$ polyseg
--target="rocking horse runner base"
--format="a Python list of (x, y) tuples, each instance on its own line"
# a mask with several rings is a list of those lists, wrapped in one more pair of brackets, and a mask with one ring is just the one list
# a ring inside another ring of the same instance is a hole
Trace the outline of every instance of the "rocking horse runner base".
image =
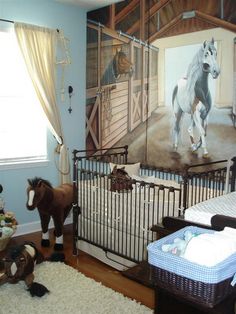
[(55, 229), (54, 233), (56, 237), (56, 241), (54, 245), (55, 250), (63, 250), (63, 226), (66, 219), (72, 207), (73, 195), (73, 186), (70, 184), (63, 184), (57, 187), (58, 188), (53, 188), (50, 182), (38, 177), (36, 177), (28, 180), (29, 185), (27, 189), (28, 199), (26, 206), (27, 206), (28, 210), (33, 210), (37, 207), (41, 221), (42, 235), (41, 245), (45, 247), (49, 246), (50, 244), (48, 227), (51, 217), (53, 220)]

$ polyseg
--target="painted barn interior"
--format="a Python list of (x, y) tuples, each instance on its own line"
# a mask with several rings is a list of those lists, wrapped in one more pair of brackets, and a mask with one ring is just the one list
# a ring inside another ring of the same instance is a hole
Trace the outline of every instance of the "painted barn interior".
[[(18, 225), (10, 243), (19, 244), (23, 241), (33, 241), (46, 257), (59, 246), (41, 247), (46, 235), (62, 244), (63, 236), (53, 232), (55, 220), (51, 219), (49, 224), (50, 232), (41, 230), (43, 217), (37, 210), (29, 211), (31, 201), (29, 192), (37, 178), (47, 180), (54, 188), (64, 182), (69, 183), (73, 196), (70, 213), (65, 220), (64, 235), (64, 248), (67, 264), (88, 276), (142, 304), (155, 313), (170, 314), (177, 309), (178, 313), (213, 313), (234, 314), (235, 292), (206, 308), (204, 301), (198, 300), (196, 305), (191, 296), (192, 291), (186, 293), (185, 303), (167, 302), (173, 295), (163, 293), (166, 287), (157, 286), (155, 268), (148, 263), (147, 247), (157, 240), (189, 225), (184, 219), (186, 211), (196, 207), (201, 213), (205, 203), (218, 210), (206, 214), (208, 221), (190, 221), (191, 226), (221, 231), (225, 225), (235, 229), (236, 201), (227, 198), (235, 195), (236, 169), (236, 0), (107, 0), (102, 1), (88, 0), (0, 0), (0, 32), (5, 31), (6, 25), (13, 27), (18, 22), (58, 31), (67, 42), (65, 52), (70, 61), (65, 65), (55, 63), (55, 94), (62, 135), (59, 142), (49, 127), (47, 131), (47, 151), (45, 160), (13, 162), (0, 158), (0, 185), (4, 188), (0, 195), (0, 210), (14, 212)], [(203, 86), (200, 78), (192, 89), (191, 108), (183, 110), (179, 100), (187, 100), (187, 92), (181, 97), (180, 93), (187, 85), (191, 66), (202, 51), (204, 60), (194, 73), (201, 73), (206, 79)], [(66, 171), (59, 167), (61, 160), (58, 152), (63, 146), (68, 156)], [(214, 217), (219, 215), (223, 220), (212, 222)], [(0, 250), (0, 259), (4, 256), (6, 250)], [(7, 117), (10, 126), (12, 117)], [(120, 178), (119, 169), (124, 177)], [(221, 212), (219, 206), (226, 212)]]
[[(189, 140), (186, 135), (189, 121), (184, 117), (181, 137), (182, 145), (177, 153), (172, 148), (173, 115), (171, 101), (173, 86), (179, 78), (171, 66), (177, 68), (181, 75), (186, 71), (190, 56), (184, 54), (184, 47), (196, 46), (213, 37), (218, 45), (218, 60), (221, 69), (212, 94), (213, 109), (211, 114), (212, 126), (208, 128), (208, 134), (210, 150), (209, 159), (214, 160), (235, 155), (233, 146), (235, 135), (235, 95), (233, 83), (234, 79), (235, 55), (234, 38), (235, 30), (234, 3), (230, 1), (223, 1), (211, 1), (142, 1), (125, 1), (101, 10), (96, 10), (88, 14), (89, 19), (88, 30), (93, 27), (93, 36), (99, 38), (96, 52), (92, 51), (88, 42), (87, 65), (92, 68), (91, 64), (100, 69), (94, 92), (98, 91), (97, 97), (91, 99), (90, 75), (87, 76), (87, 121), (86, 142), (87, 148), (102, 148), (109, 147), (115, 144), (128, 144), (132, 151), (130, 157), (132, 161), (140, 160), (155, 165), (180, 168), (184, 163), (191, 164), (204, 157), (201, 153), (193, 154), (189, 153)], [(123, 75), (117, 80), (112, 82), (108, 85), (103, 83), (104, 64), (108, 67), (109, 60), (105, 54), (105, 49), (99, 46), (110, 45), (111, 52), (108, 54), (114, 56), (116, 48), (122, 49), (121, 41), (108, 43), (106, 32), (124, 42), (130, 42), (123, 49), (134, 66), (134, 76)], [(214, 138), (221, 123), (225, 126), (219, 139), (222, 146), (222, 151), (216, 150)], [(119, 95), (120, 89), (124, 90), (121, 98)], [(122, 105), (126, 104), (128, 99), (128, 104), (123, 111)], [(98, 55), (98, 59), (94, 60), (94, 55)], [(156, 162), (156, 155), (157, 150), (159, 155)], [(229, 143), (225, 142), (225, 138), (229, 139)], [(97, 105), (92, 106), (95, 100)], [(178, 59), (181, 54), (182, 60)], [(96, 62), (101, 62), (101, 66)]]

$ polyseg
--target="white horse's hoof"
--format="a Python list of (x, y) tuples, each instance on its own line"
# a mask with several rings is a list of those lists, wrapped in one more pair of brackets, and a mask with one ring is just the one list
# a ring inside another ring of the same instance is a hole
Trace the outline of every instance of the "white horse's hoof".
[(191, 147), (191, 149), (193, 153), (197, 151), (198, 148), (196, 144), (192, 144)]
[(175, 143), (173, 146), (174, 151), (177, 152), (178, 147)]
[(205, 159), (211, 158), (210, 157), (208, 153), (204, 153), (202, 157)]

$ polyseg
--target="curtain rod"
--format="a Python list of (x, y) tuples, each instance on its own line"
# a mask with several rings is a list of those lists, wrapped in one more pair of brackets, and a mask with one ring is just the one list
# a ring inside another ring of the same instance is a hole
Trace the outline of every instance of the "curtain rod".
[(3, 19), (0, 18), (0, 21), (4, 22), (13, 23), (14, 25), (15, 22), (11, 20)]
[[(0, 23), (1, 21), (4, 22), (10, 23), (14, 24), (15, 22), (11, 20), (3, 19), (0, 18)], [(60, 30), (58, 29), (56, 29), (57, 33), (60, 33)]]

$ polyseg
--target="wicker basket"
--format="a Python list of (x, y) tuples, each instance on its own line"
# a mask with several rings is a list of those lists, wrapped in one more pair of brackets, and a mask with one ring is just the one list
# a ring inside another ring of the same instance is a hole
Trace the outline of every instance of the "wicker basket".
[(215, 231), (206, 229), (190, 226), (182, 229), (148, 245), (148, 261), (151, 266), (152, 277), (157, 283), (157, 285), (171, 292), (177, 296), (190, 301), (204, 305), (206, 307), (213, 307), (225, 299), (233, 290), (231, 283), (236, 273), (236, 252), (223, 261), (211, 267), (197, 264), (176, 255), (162, 251), (162, 245), (173, 243), (175, 238), (183, 238), (184, 231), (189, 230), (197, 234), (214, 232)]
[(214, 284), (205, 283), (200, 281), (196, 281), (176, 274), (154, 266), (151, 267), (152, 277), (157, 283), (158, 281), (158, 286), (172, 292), (174, 294), (179, 297), (181, 297), (195, 303), (198, 303), (207, 307), (211, 308), (222, 301), (233, 292), (233, 288), (231, 285), (232, 278), (229, 278), (221, 282)]
[(11, 227), (13, 228), (13, 234), (12, 232), (11, 236), (5, 237), (0, 237), (0, 251), (3, 251), (5, 249), (14, 233), (16, 232), (16, 226)]

